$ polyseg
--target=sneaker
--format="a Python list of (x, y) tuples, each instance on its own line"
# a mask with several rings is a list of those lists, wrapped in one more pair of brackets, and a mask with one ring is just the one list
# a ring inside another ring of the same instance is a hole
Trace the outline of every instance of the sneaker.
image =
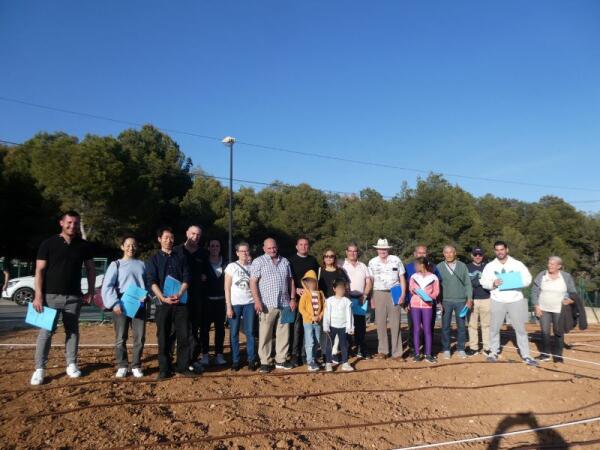
[(205, 366), (208, 366), (210, 363), (209, 359), (209, 355), (208, 354), (204, 354), (200, 360), (200, 363)]
[(278, 369), (290, 370), (293, 368), (292, 364), (288, 361), (283, 362), (285, 363), (277, 363), (275, 364), (275, 368)]
[(122, 367), (118, 369), (115, 375), (116, 378), (122, 378), (126, 377), (128, 373), (128, 369), (123, 367)]
[(314, 362), (312, 362), (308, 364), (308, 366), (307, 370), (310, 372), (314, 372), (319, 371), (320, 367)]
[(466, 349), (465, 353), (467, 357), (471, 357), (479, 354), (479, 350)]
[(342, 364), (341, 369), (343, 371), (348, 371), (348, 372), (356, 370), (347, 362), (346, 362)]
[(535, 359), (540, 362), (546, 362), (551, 360), (551, 359), (550, 355), (543, 353), (542, 353), (535, 358)]
[(484, 349), (483, 352), (485, 356), (489, 356), (491, 352), (489, 349)]
[(421, 355), (416, 354), (413, 358), (413, 361), (418, 363), (418, 361), (419, 363), (422, 359)]
[(216, 364), (219, 365), (223, 365), (227, 364), (227, 362), (224, 357), (223, 354), (217, 354), (215, 360)]
[(271, 369), (272, 368), (268, 365), (261, 364), (259, 370), (259, 372), (265, 374), (265, 373), (269, 373)]
[(39, 385), (43, 384), (45, 374), (45, 370), (43, 369), (36, 369), (32, 375), (30, 382), (31, 385)]
[(231, 367), (231, 371), (232, 371), (236, 372), (240, 370), (240, 365), (237, 361), (236, 363), (233, 363)]
[(140, 368), (133, 368), (132, 371), (133, 376), (136, 378), (142, 378), (144, 375), (143, 370)]
[(247, 369), (250, 371), (254, 371), (258, 369), (259, 365), (257, 361), (249, 361), (248, 364)]
[(184, 377), (193, 378), (199, 376), (200, 374), (192, 370), (191, 370), (187, 369), (189, 370), (179, 371), (177, 373), (178, 375)]
[(556, 363), (564, 363), (564, 360), (562, 356), (558, 356), (558, 355), (553, 357), (553, 361)]
[(535, 360), (530, 357), (528, 357), (523, 359), (523, 362), (530, 366), (536, 367), (540, 366), (539, 365), (538, 361)]
[(433, 357), (435, 356), (428, 355), (426, 356), (425, 356), (424, 360), (429, 363), (437, 363), (437, 358)]
[(499, 357), (495, 354), (491, 352), (490, 352), (486, 358), (486, 361), (489, 362), (493, 363), (497, 362), (498, 358)]
[(67, 366), (66, 372), (67, 374), (70, 378), (76, 378), (80, 377), (82, 373), (80, 371), (75, 363), (72, 363)]
[(173, 374), (172, 372), (168, 372), (160, 371), (157, 377), (158, 380), (162, 380), (170, 378), (174, 375)]
[(335, 366), (339, 364), (339, 359), (338, 361), (337, 357), (333, 357), (332, 360), (331, 364)]
[(386, 359), (387, 357), (387, 355), (383, 353), (376, 353), (373, 357), (376, 359)]
[(357, 352), (356, 354), (356, 358), (359, 359), (366, 359), (364, 355), (361, 352)]
[(333, 367), (331, 363), (326, 363), (325, 366), (325, 371), (328, 372), (333, 372)]
[(460, 349), (457, 353), (458, 356), (463, 359), (467, 358), (467, 355), (465, 351), (461, 350)]
[(443, 354), (443, 358), (448, 360), (449, 359), (451, 358), (451, 352), (449, 351), (444, 351)]
[(201, 373), (205, 371), (203, 364), (199, 361), (195, 361), (190, 367), (189, 365), (189, 370), (197, 373)]

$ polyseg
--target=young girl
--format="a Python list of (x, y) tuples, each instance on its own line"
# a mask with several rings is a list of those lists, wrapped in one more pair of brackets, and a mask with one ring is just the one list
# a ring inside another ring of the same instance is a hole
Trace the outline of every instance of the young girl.
[(326, 372), (332, 372), (332, 348), (333, 340), (338, 336), (342, 354), (342, 371), (353, 371), (354, 369), (348, 362), (348, 350), (346, 334), (352, 335), (354, 331), (353, 316), (351, 308), (351, 301), (345, 296), (347, 288), (345, 279), (339, 278), (334, 281), (333, 286), (335, 295), (326, 299), (323, 320), (323, 330), (325, 334), (326, 362)]
[(324, 303), (324, 295), (318, 288), (318, 282), (316, 273), (312, 270), (309, 270), (302, 279), (302, 283), (304, 290), (299, 303), (299, 311), (302, 316), (303, 322), (304, 332), (305, 350), (308, 368), (309, 371), (319, 371), (319, 366), (315, 360), (314, 348), (320, 345), (321, 326), (320, 324), (323, 317)]
[(117, 364), (117, 371), (115, 376), (120, 379), (128, 374), (128, 357), (126, 345), (128, 337), (128, 330), (131, 325), (134, 340), (132, 366), (132, 372), (135, 377), (139, 378), (144, 376), (141, 366), (141, 357), (143, 350), (145, 338), (146, 307), (143, 302), (134, 318), (127, 317), (120, 301), (121, 297), (130, 284), (145, 289), (145, 266), (143, 262), (135, 257), (137, 249), (137, 240), (133, 237), (125, 237), (122, 242), (121, 248), (123, 252), (123, 258), (111, 263), (106, 271), (102, 287), (102, 297), (105, 308), (112, 310), (114, 328), (116, 337), (115, 348), (115, 353)]
[[(413, 337), (415, 353), (414, 361), (418, 362), (422, 360), (420, 353), (420, 335), (422, 326), (425, 342), (425, 360), (431, 363), (435, 363), (436, 359), (432, 354), (432, 316), (435, 311), (435, 302), (439, 294), (439, 281), (437, 276), (429, 271), (429, 261), (425, 257), (420, 257), (415, 259), (415, 265), (416, 273), (412, 275), (409, 281), (409, 290), (412, 295), (409, 308), (413, 324)], [(416, 291), (421, 290), (421, 295)]]

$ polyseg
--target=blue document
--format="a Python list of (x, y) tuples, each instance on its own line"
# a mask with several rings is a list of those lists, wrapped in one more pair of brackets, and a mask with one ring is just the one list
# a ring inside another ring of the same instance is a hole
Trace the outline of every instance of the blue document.
[(508, 272), (504, 273), (497, 273), (498, 278), (504, 282), (497, 288), (501, 291), (520, 289), (524, 287), (522, 277), (520, 272)]
[(37, 327), (52, 331), (56, 317), (57, 311), (56, 309), (51, 308), (44, 306), (42, 313), (38, 313), (33, 307), (33, 303), (29, 303), (27, 313), (25, 320), (26, 323)]
[(368, 302), (366, 299), (361, 306), (360, 301), (358, 297), (352, 297), (351, 300), (352, 304), (351, 307), (353, 315), (365, 316), (368, 310)]
[(281, 309), (280, 322), (282, 324), (290, 324), (295, 322), (295, 315), (294, 311), (292, 311), (290, 307), (285, 307)]
[(415, 288), (415, 293), (424, 301), (430, 303), (434, 300), (423, 290), (424, 289), (418, 288), (416, 290)]
[(462, 318), (466, 317), (469, 312), (470, 309), (465, 305), (461, 311), (460, 310), (459, 316)]
[(121, 298), (121, 302), (126, 316), (131, 318), (135, 317), (138, 311), (147, 295), (147, 291), (134, 285), (129, 285), (125, 291)]
[(400, 284), (398, 284), (393, 286), (390, 290), (390, 292), (393, 302), (394, 305), (398, 305), (399, 303), (400, 298), (402, 294), (402, 288)]
[[(164, 283), (163, 294), (167, 296), (177, 295), (181, 287), (182, 283), (176, 279), (170, 276), (167, 276)], [(180, 299), (179, 303), (186, 304), (188, 295), (186, 290)]]

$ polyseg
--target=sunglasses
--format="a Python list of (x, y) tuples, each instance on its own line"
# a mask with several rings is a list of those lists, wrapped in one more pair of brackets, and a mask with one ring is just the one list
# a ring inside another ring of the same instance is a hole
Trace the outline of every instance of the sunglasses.
[(336, 255), (331, 255), (327, 254), (323, 256), (326, 258), (336, 258)]

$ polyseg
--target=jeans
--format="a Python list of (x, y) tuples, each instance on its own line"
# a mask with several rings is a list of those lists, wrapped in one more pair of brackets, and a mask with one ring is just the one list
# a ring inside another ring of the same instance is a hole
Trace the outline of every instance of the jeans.
[(304, 338), (304, 344), (307, 362), (307, 364), (311, 364), (315, 362), (316, 355), (314, 349), (315, 346), (320, 346), (321, 328), (320, 324), (303, 324)]
[(209, 354), (209, 333), (211, 324), (214, 323), (215, 331), (215, 354), (222, 354), (223, 352), (225, 333), (226, 305), (224, 299), (214, 300), (205, 299), (204, 302), (202, 312), (202, 324), (200, 332), (201, 336), (201, 350), (203, 354)]
[(239, 363), (240, 359), (239, 332), (242, 318), (243, 316), (244, 333), (246, 337), (246, 347), (247, 359), (249, 363), (253, 362), (256, 358), (254, 331), (254, 322), (256, 315), (254, 307), (254, 303), (243, 305), (231, 305), (234, 313), (233, 317), (229, 319), (231, 348), (232, 354), (232, 362), (235, 364)]
[(72, 364), (76, 364), (79, 338), (79, 318), (81, 306), (81, 297), (73, 295), (46, 294), (44, 305), (57, 310), (57, 313), (52, 332), (45, 329), (40, 329), (38, 336), (36, 345), (35, 360), (36, 369), (42, 369), (46, 367), (51, 346), (51, 342), (57, 326), (59, 316), (62, 316), (63, 323), (65, 331), (65, 355), (67, 365)]
[(339, 338), (339, 345), (341, 348), (342, 357), (341, 362), (345, 364), (348, 360), (348, 348), (347, 343), (346, 328), (338, 328), (330, 327), (329, 333), (324, 333), (326, 357), (326, 362), (331, 364), (332, 360), (332, 352), (333, 342), (336, 336)]
[(551, 336), (550, 331), (551, 325), (553, 331), (555, 342), (555, 355), (562, 356), (564, 344), (564, 336), (558, 329), (558, 324), (560, 313), (554, 313), (546, 311), (543, 311), (540, 320), (542, 339), (542, 352), (548, 354), (552, 354), (551, 343)]
[(450, 351), (450, 341), (452, 317), (454, 311), (457, 327), (457, 351), (464, 351), (465, 347), (466, 335), (465, 318), (461, 318), (459, 315), (466, 302), (465, 300), (443, 300), (443, 306), (444, 310), (442, 320), (442, 351)]
[(128, 354), (126, 346), (130, 325), (133, 333), (133, 347), (132, 368), (141, 368), (141, 358), (145, 341), (146, 307), (143, 303), (135, 317), (131, 318), (125, 315), (124, 311), (120, 314), (113, 314), (113, 322), (116, 340), (115, 343), (115, 355), (118, 368), (128, 368)]

